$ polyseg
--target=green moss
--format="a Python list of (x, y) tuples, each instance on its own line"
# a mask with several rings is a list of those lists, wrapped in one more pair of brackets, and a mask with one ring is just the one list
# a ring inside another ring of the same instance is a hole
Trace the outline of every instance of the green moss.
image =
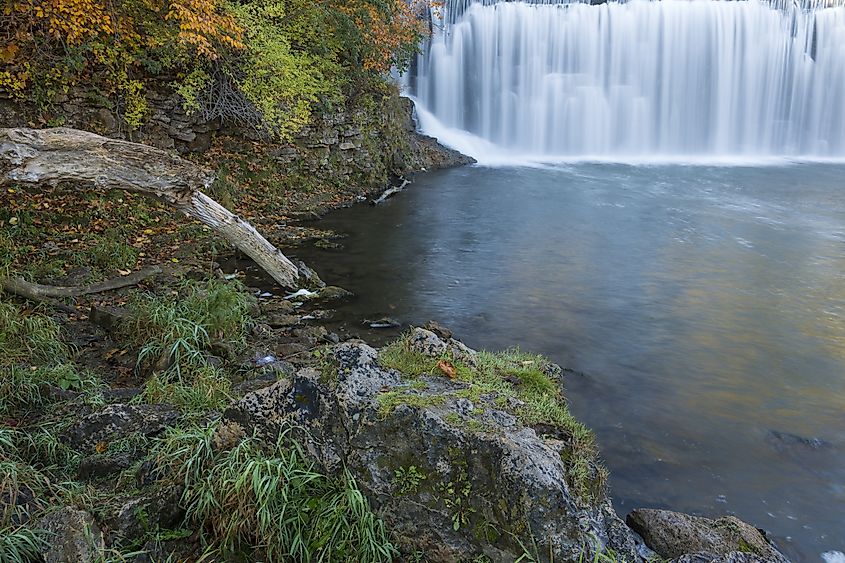
[(379, 409), (379, 413), (382, 417), (386, 417), (396, 409), (399, 405), (406, 405), (419, 408), (439, 405), (444, 403), (446, 398), (441, 396), (423, 395), (409, 391), (393, 391), (383, 393), (378, 396)]
[[(561, 457), (567, 467), (569, 484), (574, 494), (586, 502), (596, 501), (604, 497), (607, 473), (600, 462), (594, 436), (591, 431), (573, 417), (568, 409), (552, 365), (543, 357), (513, 349), (498, 353), (479, 352), (475, 366), (466, 365), (448, 353), (438, 358), (432, 358), (411, 350), (407, 335), (380, 350), (379, 361), (383, 367), (395, 369), (413, 381), (423, 375), (443, 376), (437, 365), (442, 359), (451, 362), (456, 368), (456, 379), (466, 384), (467, 388), (445, 395), (423, 395), (402, 391), (392, 391), (379, 396), (382, 415), (388, 414), (399, 404), (421, 407), (441, 404), (448, 399), (465, 398), (477, 404), (486, 396), (492, 396), (495, 405), (511, 412), (525, 425), (537, 428), (538, 432), (563, 441), (566, 445)], [(446, 422), (455, 426), (464, 425), (469, 431), (481, 432), (489, 429), (475, 417), (464, 418), (453, 413), (447, 416)]]

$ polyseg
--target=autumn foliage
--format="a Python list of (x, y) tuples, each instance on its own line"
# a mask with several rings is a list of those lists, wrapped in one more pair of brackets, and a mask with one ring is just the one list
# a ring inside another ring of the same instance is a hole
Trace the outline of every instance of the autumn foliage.
[(408, 61), (426, 27), (416, 15), (423, 12), (419, 0), (81, 0), (3, 0), (0, 30), (0, 96), (28, 98), (47, 108), (55, 97), (79, 83), (115, 101), (130, 127), (142, 126), (146, 110), (143, 85), (150, 78), (168, 77), (191, 109), (236, 107), (256, 115), (243, 117), (249, 123), (258, 122), (283, 133), (306, 122), (312, 106), (323, 100), (337, 100), (350, 82), (385, 74), (391, 67)]

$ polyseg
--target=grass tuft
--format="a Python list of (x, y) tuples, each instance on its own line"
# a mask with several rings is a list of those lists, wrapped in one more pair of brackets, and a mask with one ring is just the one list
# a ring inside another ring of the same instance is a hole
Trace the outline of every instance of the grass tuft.
[(0, 528), (0, 563), (27, 563), (40, 560), (40, 553), (43, 548), (47, 547), (48, 543), (41, 533), (24, 526)]
[(163, 296), (144, 295), (130, 303), (131, 315), (124, 325), (124, 331), (130, 341), (141, 348), (138, 359), (139, 366), (147, 364), (157, 364), (165, 367), (167, 372), (181, 379), (184, 368), (201, 366), (204, 362), (204, 352), (216, 341), (238, 348), (245, 346), (247, 331), (251, 324), (250, 310), (254, 301), (253, 297), (243, 291), (239, 284), (210, 280), (206, 282), (187, 282), (174, 294)]
[(53, 364), (68, 359), (71, 353), (71, 347), (64, 343), (61, 338), (61, 329), (55, 321), (46, 315), (35, 313), (26, 313), (13, 304), (8, 302), (0, 301), (0, 357), (0, 364), (11, 364), (20, 362)]
[(96, 375), (88, 371), (80, 371), (72, 364), (60, 364), (51, 366), (27, 367), (16, 365), (7, 366), (4, 377), (0, 379), (0, 415), (7, 415), (25, 409), (43, 406), (58, 400), (55, 390), (73, 391), (88, 395), (100, 392), (102, 384)]
[(390, 561), (395, 554), (383, 524), (371, 511), (368, 503), (348, 473), (332, 479), (317, 472), (300, 447), (288, 438), (288, 431), (283, 432), (277, 443), (268, 447), (267, 442), (257, 438), (245, 439), (230, 451), (215, 453), (212, 446), (214, 430), (213, 426), (205, 429), (171, 430), (161, 441), (157, 451), (158, 464), (170, 475), (185, 486), (183, 501), (189, 519), (210, 533), (205, 540), (223, 555), (259, 550), (270, 560), (375, 562)]

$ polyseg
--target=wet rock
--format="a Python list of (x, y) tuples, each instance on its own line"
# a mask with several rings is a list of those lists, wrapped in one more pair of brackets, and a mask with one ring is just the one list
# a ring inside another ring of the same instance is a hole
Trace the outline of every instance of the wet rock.
[[(766, 561), (782, 563), (789, 561), (773, 547), (758, 529), (732, 516), (715, 519), (704, 518), (666, 510), (648, 509), (641, 509), (631, 512), (626, 518), (627, 524), (643, 538), (646, 544), (660, 556), (669, 559), (678, 558), (685, 555), (693, 555), (712, 558), (706, 561), (710, 561), (734, 552), (742, 552), (754, 554), (761, 557)], [(697, 560), (689, 559), (689, 563)]]
[(128, 387), (124, 388), (109, 388), (102, 391), (103, 400), (107, 403), (126, 403), (137, 397), (142, 393), (142, 389), (135, 387)]
[(302, 343), (312, 347), (318, 343), (325, 340), (328, 333), (324, 326), (308, 326), (301, 328), (296, 328), (291, 331), (292, 336)]
[(422, 327), (425, 329), (433, 333), (438, 337), (442, 339), (447, 340), (452, 338), (453, 334), (451, 330), (444, 327), (434, 320), (430, 320)]
[(301, 261), (297, 261), (296, 264), (300, 275), (305, 281), (308, 287), (313, 288), (324, 288), (326, 285), (314, 270)]
[(353, 296), (352, 292), (336, 286), (326, 286), (319, 291), (315, 299), (322, 301), (331, 301), (335, 300), (346, 299)]
[(108, 476), (117, 473), (121, 472), (131, 467), (131, 466), (139, 457), (130, 452), (120, 452), (116, 453), (94, 454), (83, 459), (80, 463), (77, 474), (80, 480), (86, 480)]
[(272, 313), (266, 316), (265, 322), (268, 326), (275, 329), (289, 327), (298, 324), (300, 320), (299, 316), (282, 313)]
[(107, 515), (104, 522), (109, 531), (110, 544), (118, 540), (123, 542), (141, 539), (146, 533), (160, 530), (177, 528), (183, 522), (185, 511), (180, 504), (183, 488), (179, 485), (156, 483), (141, 495), (125, 502), (112, 512)]
[(49, 513), (35, 522), (35, 528), (43, 530), (48, 534), (49, 540), (47, 546), (41, 551), (46, 563), (93, 563), (104, 558), (105, 546), (102, 532), (92, 516), (88, 512), (75, 509), (71, 507), (64, 507), (56, 511)]
[(260, 304), (260, 309), (262, 313), (266, 315), (279, 314), (292, 314), (295, 310), (294, 306), (289, 301), (282, 299), (274, 299)]
[[(516, 417), (500, 410), (493, 395), (470, 400), (463, 396), (467, 384), (441, 377), (424, 378), (425, 390), (404, 383), (398, 372), (380, 367), (376, 350), (360, 342), (345, 342), (333, 348), (339, 374), (330, 382), (324, 382), (319, 371), (307, 367), (291, 378), (245, 396), (227, 409), (214, 443), (224, 447), (255, 431), (270, 439), (292, 421), (296, 438), (327, 473), (347, 468), (404, 550), (423, 552), (431, 562), (470, 560), (482, 554), (496, 562), (514, 562), (524, 554), (524, 545), (536, 545), (545, 562), (548, 553), (557, 561), (578, 561), (586, 545), (611, 547), (632, 562), (643, 560), (638, 551), (638, 538), (614, 513), (608, 500), (587, 503), (574, 497), (568, 486), (563, 443), (542, 440), (532, 429), (522, 426)], [(468, 354), (451, 341), (445, 342), (427, 330), (419, 343), (435, 354), (453, 347)], [(380, 398), (390, 392), (414, 394), (413, 399), (384, 411)]]
[(83, 451), (93, 448), (99, 442), (112, 442), (137, 432), (147, 436), (153, 436), (158, 434), (168, 426), (173, 425), (180, 417), (179, 411), (170, 405), (131, 405), (118, 403), (109, 405), (98, 411), (84, 417), (69, 429), (66, 436), (71, 445)]

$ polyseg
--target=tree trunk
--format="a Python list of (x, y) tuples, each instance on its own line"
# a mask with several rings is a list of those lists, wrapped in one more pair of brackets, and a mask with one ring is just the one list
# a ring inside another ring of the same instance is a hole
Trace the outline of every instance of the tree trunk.
[(106, 138), (92, 133), (68, 128), (38, 129), (0, 129), (0, 183), (46, 183), (54, 186), (61, 183), (80, 189), (117, 189), (143, 194), (161, 201), (206, 224), (249, 256), (286, 289), (296, 289), (299, 276), (298, 268), (247, 222), (227, 210), (201, 191), (211, 185), (215, 178), (213, 173), (168, 152), (141, 144)]

